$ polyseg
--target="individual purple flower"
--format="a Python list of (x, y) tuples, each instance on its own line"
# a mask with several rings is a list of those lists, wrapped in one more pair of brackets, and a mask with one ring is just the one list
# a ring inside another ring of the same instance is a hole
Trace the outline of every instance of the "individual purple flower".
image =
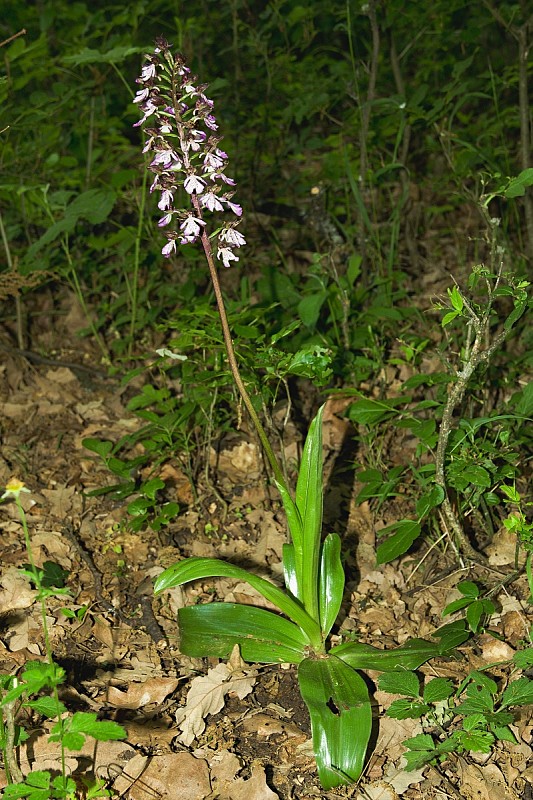
[(151, 80), (156, 77), (156, 68), (154, 63), (151, 63), (144, 65), (141, 71), (141, 76), (138, 82), (145, 82)]
[(230, 201), (226, 199), (225, 201), (228, 206), (238, 217), (242, 216), (242, 208), (240, 205), (233, 203)]
[(167, 259), (171, 255), (176, 252), (176, 243), (174, 239), (170, 239), (167, 243), (162, 249), (162, 253)]
[(138, 91), (137, 92), (132, 102), (134, 103), (138, 103), (142, 102), (148, 98), (150, 91), (151, 90), (147, 87), (143, 89)]
[(226, 247), (218, 249), (217, 258), (223, 260), (223, 264), (227, 268), (231, 266), (230, 261), (239, 261), (238, 255), (237, 257), (231, 248)]
[(223, 211), (224, 208), (221, 202), (217, 196), (214, 192), (208, 192), (201, 195), (200, 200), (201, 205), (211, 211)]
[(148, 100), (141, 106), (144, 113), (143, 118), (133, 125), (137, 127), (143, 124), (153, 113), (157, 111), (157, 106), (153, 104), (152, 100)]
[(206, 223), (202, 218), (194, 217), (191, 213), (180, 225), (180, 229), (185, 237), (191, 236), (196, 239), (201, 232), (201, 227), (206, 225)]
[(161, 197), (157, 205), (159, 209), (163, 211), (171, 208), (173, 203), (173, 196), (172, 192), (168, 189), (164, 189), (162, 192)]
[(184, 188), (188, 194), (197, 194), (202, 192), (205, 186), (205, 181), (196, 174), (190, 174), (186, 179), (184, 183)]
[(170, 223), (172, 219), (172, 215), (173, 214), (169, 213), (162, 217), (157, 223), (159, 227), (164, 227)]
[(231, 228), (224, 228), (221, 232), (218, 238), (219, 242), (225, 242), (234, 246), (239, 247), (245, 245), (246, 241), (243, 235), (239, 231), (234, 228), (230, 227)]

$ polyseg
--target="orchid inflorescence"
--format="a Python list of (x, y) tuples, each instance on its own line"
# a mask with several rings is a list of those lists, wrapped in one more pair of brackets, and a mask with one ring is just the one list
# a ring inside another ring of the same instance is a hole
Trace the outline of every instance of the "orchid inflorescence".
[[(200, 237), (205, 245), (210, 245), (203, 213), (231, 211), (240, 219), (243, 208), (232, 200), (235, 181), (224, 173), (228, 156), (219, 146), (222, 138), (214, 133), (219, 128), (213, 112), (214, 102), (205, 95), (206, 85), (200, 85), (180, 54), (173, 55), (168, 41), (158, 37), (153, 53), (146, 55), (146, 61), (137, 82), (143, 86), (136, 94), (134, 101), (143, 110), (143, 117), (134, 127), (142, 125), (151, 118), (151, 126), (144, 129), (148, 137), (143, 152), (151, 151), (154, 155), (149, 167), (156, 176), (149, 190), (161, 192), (158, 207), (164, 213), (158, 223), (161, 228), (171, 226), (166, 233), (168, 241), (161, 251), (166, 258), (176, 252), (176, 243), (185, 244), (196, 243)], [(238, 220), (226, 224), (217, 232), (217, 258), (228, 268), (233, 261), (240, 260), (234, 251), (246, 243), (244, 236), (237, 230)], [(179, 186), (183, 187), (192, 205), (192, 209), (175, 208), (175, 196)]]

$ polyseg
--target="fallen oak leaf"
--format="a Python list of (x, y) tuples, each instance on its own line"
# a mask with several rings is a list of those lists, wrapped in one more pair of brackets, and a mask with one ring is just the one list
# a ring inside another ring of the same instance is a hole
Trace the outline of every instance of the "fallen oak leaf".
[(176, 721), (181, 731), (178, 738), (180, 742), (188, 746), (205, 730), (204, 718), (209, 714), (216, 714), (222, 709), (225, 703), (225, 698), (228, 693), (235, 693), (241, 700), (250, 693), (255, 685), (256, 673), (254, 669), (243, 669), (244, 663), (240, 657), (237, 645), (233, 650), (228, 664), (220, 663), (208, 671), (205, 676), (199, 676), (193, 679), (187, 695), (186, 705), (179, 708), (176, 714)]

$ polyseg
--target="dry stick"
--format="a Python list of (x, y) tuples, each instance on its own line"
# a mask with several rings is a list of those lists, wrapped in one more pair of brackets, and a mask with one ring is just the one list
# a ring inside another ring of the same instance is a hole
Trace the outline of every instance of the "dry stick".
[(20, 36), (25, 35), (26, 35), (27, 31), (23, 28), (18, 32), (14, 34), (7, 39), (1, 42), (0, 43), (0, 47), (2, 47), (8, 44)]
[(453, 427), (453, 412), (462, 401), (470, 379), (478, 365), (483, 361), (488, 362), (494, 352), (504, 341), (509, 331), (504, 328), (496, 337), (490, 346), (483, 350), (482, 345), (487, 332), (489, 319), (490, 305), (481, 317), (477, 316), (466, 301), (465, 308), (471, 316), (471, 323), (475, 332), (475, 336), (471, 351), (461, 371), (457, 372), (456, 380), (449, 393), (442, 417), (435, 459), (435, 481), (444, 491), (444, 499), (441, 507), (445, 519), (459, 544), (463, 554), (476, 561), (486, 559), (472, 547), (451, 504), (447, 491), (445, 472), (445, 458), (448, 441)]

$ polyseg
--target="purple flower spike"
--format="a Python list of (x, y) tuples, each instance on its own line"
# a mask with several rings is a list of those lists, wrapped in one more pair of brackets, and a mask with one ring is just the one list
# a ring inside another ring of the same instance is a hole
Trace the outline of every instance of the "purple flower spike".
[[(201, 236), (204, 247), (211, 247), (212, 236), (202, 236), (207, 223), (203, 218), (206, 209), (213, 214), (232, 212), (239, 218), (242, 214), (242, 207), (231, 200), (233, 192), (226, 188), (235, 186), (235, 181), (224, 174), (228, 159), (227, 153), (219, 146), (221, 137), (213, 132), (219, 130), (214, 111), (214, 102), (206, 95), (207, 85), (200, 84), (180, 54), (173, 54), (167, 41), (159, 37), (153, 52), (147, 56), (137, 83), (141, 85), (134, 99), (142, 113), (142, 118), (134, 127), (142, 125), (150, 118), (150, 126), (145, 129), (147, 136), (142, 153), (152, 153), (149, 168), (155, 175), (149, 192), (160, 192), (157, 208), (164, 213), (157, 223), (160, 228), (179, 224), (179, 228), (167, 230), (167, 242), (162, 249), (162, 255), (168, 258), (177, 252), (177, 245), (195, 244)], [(240, 260), (235, 251), (246, 243), (244, 236), (236, 228), (240, 221), (213, 223), (219, 231), (216, 241), (217, 258), (227, 267)], [(176, 207), (176, 197), (181, 193), (185, 208)]]

